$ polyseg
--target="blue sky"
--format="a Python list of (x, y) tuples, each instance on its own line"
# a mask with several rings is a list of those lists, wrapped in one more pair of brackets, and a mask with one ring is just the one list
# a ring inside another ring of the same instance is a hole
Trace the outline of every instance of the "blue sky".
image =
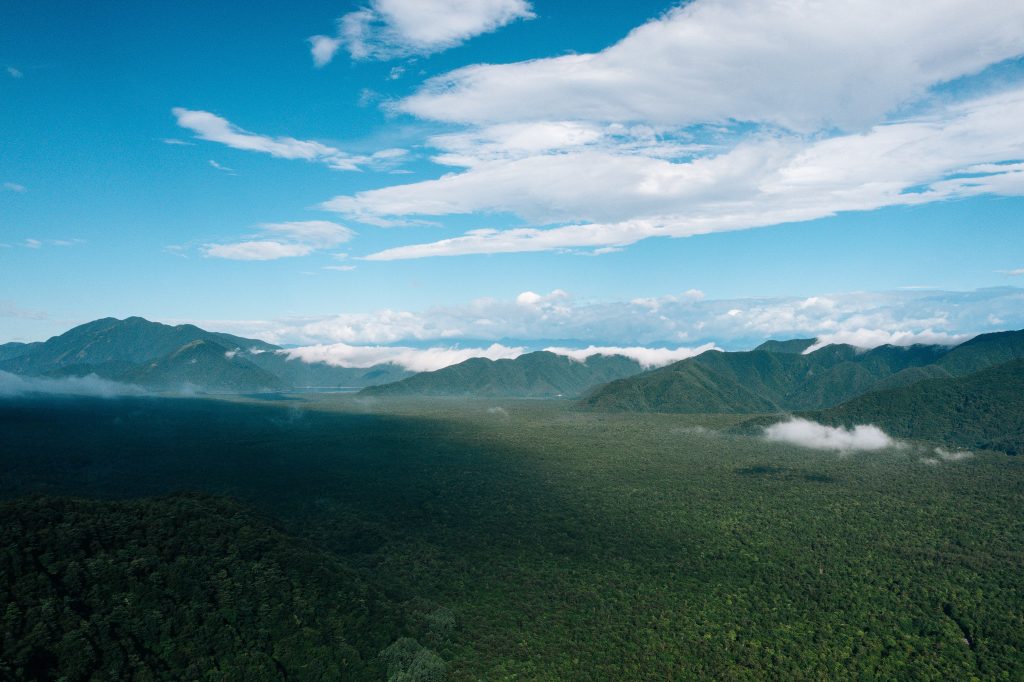
[(95, 317), (139, 315), (162, 321), (187, 321), (291, 344), (332, 346), (343, 359), (357, 346), (504, 348), (582, 345), (744, 346), (767, 336), (804, 335), (866, 343), (954, 339), (989, 330), (1024, 326), (1024, 125), (1024, 8), (1018, 1), (968, 2), (803, 2), (696, 0), (688, 4), (503, 0), (368, 0), (362, 3), (226, 3), (2, 3), (0, 15), (0, 340), (39, 340)]

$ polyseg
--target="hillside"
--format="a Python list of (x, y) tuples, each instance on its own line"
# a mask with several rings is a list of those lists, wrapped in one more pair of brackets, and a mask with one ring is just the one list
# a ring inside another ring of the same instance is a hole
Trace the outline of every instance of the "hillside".
[(123, 319), (105, 318), (81, 325), (41, 343), (0, 345), (0, 370), (23, 376), (54, 377), (96, 375), (109, 380), (135, 384), (154, 390), (195, 390), (209, 392), (253, 392), (308, 387), (359, 387), (401, 379), (411, 374), (400, 367), (388, 364), (367, 368), (343, 368), (289, 358), (280, 347), (262, 341), (209, 331), (188, 324), (172, 326), (151, 322), (139, 317)]
[(846, 345), (829, 345), (807, 355), (795, 351), (808, 340), (769, 342), (752, 351), (728, 353), (711, 351), (662, 368), (600, 386), (583, 399), (582, 405), (591, 409), (615, 411), (641, 411), (686, 413), (719, 412), (749, 413), (820, 409), (834, 406), (871, 391), (908, 385), (925, 379), (961, 376), (1011, 359), (1024, 357), (1024, 331), (982, 335), (955, 348), (921, 345), (906, 347), (884, 346), (865, 351)]
[(239, 354), (229, 355), (222, 346), (213, 342), (196, 339), (163, 357), (129, 371), (120, 377), (125, 382), (157, 390), (179, 390), (200, 387), (203, 391), (223, 393), (280, 390), (288, 387), (280, 378), (260, 368)]
[(806, 413), (802, 416), (831, 425), (875, 424), (893, 436), (938, 441), (957, 447), (1001, 450), (1010, 454), (1024, 454), (1024, 360), (1014, 360), (962, 377), (927, 379), (909, 386), (869, 393), (827, 410)]
[(363, 389), (359, 395), (385, 397), (406, 396), (544, 397), (574, 397), (580, 395), (593, 386), (640, 372), (642, 367), (637, 362), (621, 356), (594, 355), (581, 362), (546, 351), (537, 351), (512, 359), (491, 360), (484, 358), (475, 358), (436, 371), (421, 373), (398, 382)]

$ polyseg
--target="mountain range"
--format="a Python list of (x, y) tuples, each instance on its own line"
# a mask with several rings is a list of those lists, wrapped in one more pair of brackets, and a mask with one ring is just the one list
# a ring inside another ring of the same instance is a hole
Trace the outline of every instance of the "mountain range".
[(485, 358), (475, 358), (431, 372), (420, 373), (397, 382), (364, 388), (359, 395), (382, 397), (411, 396), (457, 396), (537, 398), (576, 397), (597, 385), (640, 373), (643, 369), (637, 361), (618, 355), (592, 355), (582, 362), (547, 351), (536, 351), (511, 359), (492, 360)]
[(923, 380), (960, 377), (1019, 358), (1024, 358), (1024, 331), (983, 334), (957, 346), (917, 345), (906, 347), (885, 345), (867, 351), (845, 344), (829, 345), (808, 353), (812, 343), (809, 339), (765, 343), (751, 351), (741, 352), (709, 351), (655, 370), (610, 382), (591, 391), (580, 402), (585, 407), (598, 410), (685, 413), (771, 413), (830, 408), (870, 392), (909, 386)]
[(0, 344), (0, 371), (26, 376), (59, 377), (93, 375), (158, 391), (193, 390), (215, 393), (240, 393), (284, 390), (307, 387), (359, 387), (402, 379), (411, 373), (397, 365), (387, 364), (366, 368), (345, 368), (291, 359), (281, 347), (261, 341), (205, 330), (190, 324), (172, 326), (148, 321), (138, 316), (125, 319), (105, 318), (81, 325), (44, 342)]

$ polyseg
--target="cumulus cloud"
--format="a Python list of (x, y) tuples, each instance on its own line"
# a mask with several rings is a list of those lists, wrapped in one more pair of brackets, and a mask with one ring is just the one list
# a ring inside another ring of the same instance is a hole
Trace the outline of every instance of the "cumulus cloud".
[(320, 35), (310, 36), (308, 40), (311, 46), (311, 53), (315, 67), (320, 68), (329, 63), (333, 58), (335, 54), (342, 44), (342, 40), (339, 38)]
[(662, 348), (603, 346), (589, 346), (585, 348), (577, 349), (561, 347), (548, 347), (543, 350), (568, 357), (579, 362), (583, 362), (588, 358), (595, 355), (613, 356), (618, 355), (633, 359), (646, 369), (667, 365), (708, 351), (719, 350), (714, 343), (709, 343), (694, 347)]
[(523, 347), (510, 347), (495, 343), (485, 348), (434, 347), (428, 348), (418, 348), (394, 346), (353, 346), (342, 343), (310, 346), (280, 351), (291, 359), (296, 359), (311, 363), (320, 362), (335, 366), (365, 368), (380, 364), (392, 363), (414, 372), (432, 371), (473, 358), (482, 357), (494, 360), (515, 358), (524, 353)]
[(369, 5), (344, 15), (337, 20), (337, 37), (318, 35), (309, 39), (315, 66), (320, 67), (330, 62), (339, 47), (344, 46), (354, 60), (389, 59), (414, 55), (427, 55), (454, 47), (475, 36), (494, 31), (516, 20), (534, 18), (531, 4), (525, 0), (370, 0)]
[(260, 225), (261, 236), (269, 238), (249, 240), (225, 244), (209, 243), (200, 248), (205, 256), (224, 259), (262, 261), (291, 257), (307, 256), (317, 250), (329, 248), (348, 241), (356, 234), (350, 228), (328, 221), (313, 220), (276, 223), (267, 223)]
[(842, 452), (880, 450), (896, 446), (896, 442), (875, 425), (857, 425), (850, 429), (828, 426), (800, 418), (793, 418), (788, 421), (771, 425), (765, 429), (764, 436), (767, 440), (792, 444), (808, 448)]
[(25, 377), (0, 371), (0, 398), (7, 398), (36, 395), (59, 395), (108, 398), (135, 395), (141, 395), (145, 393), (141, 388), (100, 378), (94, 374), (82, 377), (45, 378), (41, 377)]
[(986, 66), (1024, 53), (1024, 7), (1014, 0), (992, 0), (981, 13), (970, 3), (954, 0), (909, 0), (896, 4), (882, 0), (841, 0), (825, 4), (811, 0), (695, 0), (637, 28), (618, 43), (598, 53), (579, 54), (500, 65), (472, 65), (431, 79), (421, 91), (398, 104), (401, 110), (424, 118), (463, 123), (494, 123), (545, 120), (588, 120), (651, 123), (676, 126), (710, 122), (754, 121), (806, 132), (834, 127), (859, 128), (877, 121), (895, 108), (924, 94), (931, 85), (975, 73)]
[(27, 188), (23, 185), (18, 183), (10, 182), (4, 182), (2, 186), (6, 190), (17, 193), (23, 193), (27, 191)]
[(364, 166), (373, 166), (392, 163), (406, 151), (397, 149), (386, 149), (369, 156), (351, 155), (331, 146), (314, 141), (302, 140), (285, 136), (273, 137), (249, 132), (221, 117), (209, 112), (175, 107), (172, 111), (179, 126), (193, 131), (198, 139), (219, 143), (235, 149), (265, 153), (277, 158), (296, 159), (322, 163), (336, 170), (358, 170)]
[(572, 248), (622, 247), (650, 237), (682, 237), (822, 218), (844, 211), (865, 211), (889, 206), (912, 205), (985, 194), (1024, 195), (1024, 164), (1006, 162), (1024, 157), (1024, 130), (1016, 123), (1024, 117), (1024, 87), (935, 108), (917, 117), (876, 125), (864, 132), (824, 138), (765, 131), (722, 151), (678, 161), (620, 149), (598, 148), (474, 162), (467, 170), (427, 181), (381, 188), (332, 198), (321, 205), (360, 221), (384, 224), (389, 220), (509, 211), (539, 226), (500, 230), (485, 228), (431, 243), (400, 246), (369, 255), (373, 261), (486, 253), (543, 251)]
[(965, 292), (921, 291), (834, 293), (827, 296), (732, 299), (709, 299), (693, 292), (623, 301), (593, 301), (576, 299), (566, 292), (535, 293), (504, 299), (482, 298), (455, 305), (433, 307), (423, 311), (384, 309), (377, 311), (263, 321), (237, 322), (218, 320), (195, 323), (275, 343), (315, 344), (322, 343), (374, 344), (427, 343), (457, 339), (493, 342), (546, 339), (551, 346), (578, 347), (580, 339), (598, 346), (692, 347), (711, 342), (730, 350), (750, 349), (767, 339), (808, 338), (861, 330), (877, 330), (884, 333), (860, 334), (859, 345), (926, 340), (922, 335), (928, 329), (933, 341), (946, 342), (950, 337), (1024, 327), (1024, 288), (1002, 287)]
[(6, 66), (6, 73), (13, 78), (19, 79), (23, 77), (23, 72), (20, 70), (12, 66)]

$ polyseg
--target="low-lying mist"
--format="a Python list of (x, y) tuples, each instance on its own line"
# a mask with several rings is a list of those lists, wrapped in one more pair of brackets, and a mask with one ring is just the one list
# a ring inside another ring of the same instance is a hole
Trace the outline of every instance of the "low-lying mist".
[(62, 377), (58, 378), (36, 377), (26, 377), (0, 371), (0, 398), (6, 398), (39, 395), (60, 395), (109, 398), (125, 396), (136, 396), (146, 394), (144, 390), (136, 386), (116, 382), (101, 378), (94, 374), (81, 377)]

